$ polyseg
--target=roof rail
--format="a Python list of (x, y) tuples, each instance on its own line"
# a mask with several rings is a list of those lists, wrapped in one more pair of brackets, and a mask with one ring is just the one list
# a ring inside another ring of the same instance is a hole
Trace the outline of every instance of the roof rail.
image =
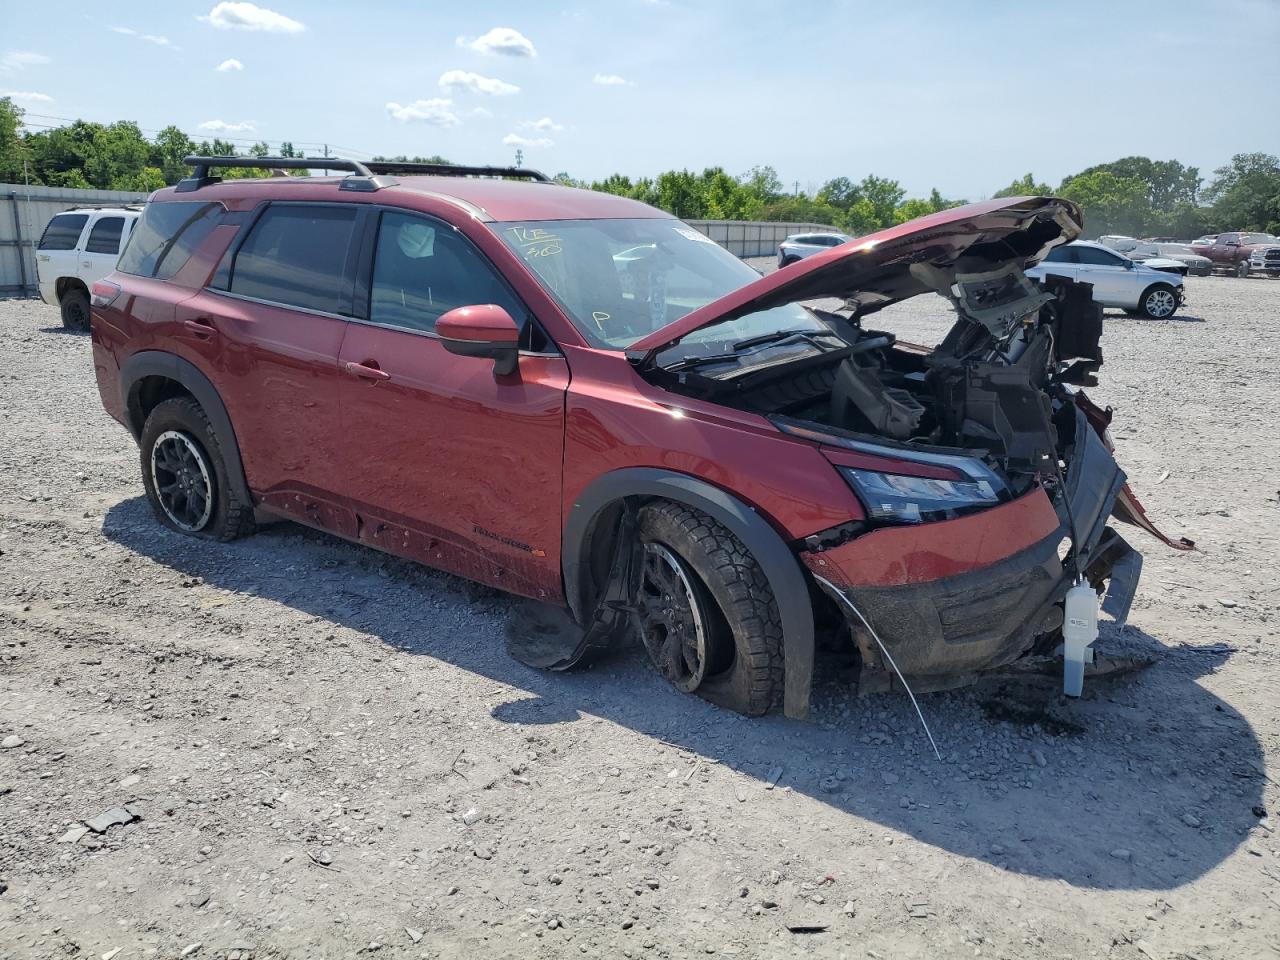
[(175, 192), (190, 192), (220, 182), (222, 178), (210, 175), (210, 168), (253, 168), (277, 171), (295, 169), (324, 169), (349, 171), (350, 175), (344, 178), (338, 189), (369, 192), (396, 185), (397, 181), (388, 174), (398, 173), (421, 175), (507, 177), (550, 182), (550, 178), (539, 171), (525, 168), (383, 161), (360, 162), (352, 159), (328, 157), (187, 156), (183, 162), (193, 167), (193, 174), (176, 185)]
[(363, 164), (375, 174), (387, 174), (398, 173), (419, 175), (501, 177), (525, 179), (543, 182), (551, 182), (550, 178), (540, 171), (528, 168), (488, 166), (474, 166), (445, 163), (422, 163), (391, 161), (368, 161)]

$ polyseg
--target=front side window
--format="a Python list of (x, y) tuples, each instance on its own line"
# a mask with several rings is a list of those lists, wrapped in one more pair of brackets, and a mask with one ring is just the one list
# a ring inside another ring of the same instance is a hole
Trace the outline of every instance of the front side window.
[(52, 218), (46, 228), (38, 245), (38, 250), (58, 251), (75, 249), (81, 233), (88, 220), (88, 214), (61, 214)]
[(221, 204), (192, 201), (149, 202), (133, 228), (117, 265), (119, 271), (137, 276), (170, 279), (187, 263), (191, 255), (220, 222), (225, 210)]
[(342, 307), (341, 298), (349, 249), (358, 210), (352, 205), (328, 206), (300, 204), (270, 206), (257, 221), (239, 249), (231, 266), (229, 291), (240, 295), (327, 313), (339, 313)]
[(1071, 252), (1067, 247), (1060, 246), (1054, 248), (1044, 257), (1042, 262), (1049, 263), (1063, 263), (1074, 262), (1071, 256)]
[[(760, 278), (752, 268), (696, 230), (677, 220), (662, 218), (499, 222), (489, 225), (526, 265), (591, 345), (620, 350), (694, 310)], [(735, 342), (780, 330), (802, 330), (828, 334), (829, 327), (801, 305), (789, 304), (695, 331), (681, 340), (685, 352), (714, 351), (717, 342)]]
[(416, 215), (387, 211), (380, 216), (370, 290), (370, 321), (378, 324), (430, 333), (442, 314), (457, 307), (492, 303), (503, 307), (521, 325), (526, 312), (492, 267), (464, 236), (447, 224)]
[(120, 241), (124, 224), (124, 217), (102, 217), (95, 223), (90, 232), (85, 248), (86, 253), (115, 254), (119, 251)]

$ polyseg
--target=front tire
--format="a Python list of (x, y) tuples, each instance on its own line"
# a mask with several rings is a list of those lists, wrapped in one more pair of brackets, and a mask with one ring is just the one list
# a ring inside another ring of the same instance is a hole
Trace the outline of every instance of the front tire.
[(679, 690), (694, 693), (715, 704), (749, 716), (762, 715), (781, 700), (783, 689), (782, 621), (770, 585), (761, 567), (732, 533), (708, 515), (676, 503), (661, 501), (643, 507), (639, 516), (639, 531), (644, 547), (644, 568), (638, 604), (641, 640), (652, 662)]
[(1178, 304), (1177, 294), (1173, 287), (1166, 284), (1155, 284), (1144, 292), (1139, 302), (1139, 311), (1141, 315), (1149, 319), (1167, 319), (1173, 316), (1176, 311)]
[(90, 328), (90, 303), (88, 295), (84, 290), (77, 287), (69, 290), (60, 298), (60, 306), (62, 322), (65, 329), (75, 332), (87, 332)]
[(140, 438), (141, 464), (146, 495), (159, 520), (170, 529), (187, 535), (226, 541), (253, 532), (253, 513), (251, 505), (242, 501), (233, 490), (214, 429), (199, 404), (191, 397), (179, 397), (160, 402), (147, 417)]
[(1250, 274), (1250, 265), (1248, 261), (1242, 261), (1237, 264), (1235, 272), (1237, 277), (1242, 278), (1247, 278)]

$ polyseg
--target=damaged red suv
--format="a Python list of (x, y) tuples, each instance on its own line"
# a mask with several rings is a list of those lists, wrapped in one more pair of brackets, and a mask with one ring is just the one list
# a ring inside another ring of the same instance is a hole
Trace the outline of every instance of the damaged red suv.
[[(161, 523), (186, 534), (227, 540), (253, 531), (255, 520), (279, 516), (562, 608), (573, 625), (539, 665), (566, 668), (637, 636), (660, 671), (681, 689), (750, 715), (781, 703), (792, 717), (807, 713), (817, 633), (851, 645), (860, 661), (862, 690), (883, 689), (899, 677), (920, 690), (952, 685), (1060, 642), (1063, 594), (1082, 577), (1124, 618), (1141, 561), (1107, 522), (1113, 516), (1151, 529), (1110, 452), (1106, 413), (1080, 393), (1100, 364), (1101, 313), (1087, 286), (1051, 276), (1040, 287), (1021, 272), (1082, 231), (1079, 209), (1060, 198), (1000, 199), (948, 210), (830, 250), (764, 277), (670, 214), (627, 199), (555, 185), (529, 170), (324, 161), (349, 176), (220, 181), (210, 170), (240, 165), (298, 168), (316, 161), (189, 157), (194, 176), (151, 197), (114, 274), (93, 288), (92, 351), (103, 404), (139, 441), (144, 489)], [(877, 310), (926, 293), (955, 321), (934, 349), (904, 343), (874, 326)], [(833, 313), (804, 304), (835, 297), (846, 305)]]

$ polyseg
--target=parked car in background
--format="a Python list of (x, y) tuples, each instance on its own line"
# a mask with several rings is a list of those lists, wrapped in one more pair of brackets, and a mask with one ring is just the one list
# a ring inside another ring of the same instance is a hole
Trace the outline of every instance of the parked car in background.
[(1104, 246), (1122, 253), (1126, 252), (1131, 249), (1139, 243), (1137, 239), (1129, 236), (1119, 235), (1105, 235), (1098, 238), (1096, 242)]
[(1255, 263), (1261, 265), (1255, 268), (1267, 273), (1273, 273), (1268, 264), (1280, 265), (1280, 239), (1269, 234), (1252, 232), (1229, 232), (1217, 235), (1212, 245), (1198, 246), (1195, 251), (1210, 258), (1214, 269), (1231, 273), (1239, 277), (1247, 277), (1255, 269), (1254, 254), (1260, 254)]
[(1099, 243), (1080, 241), (1053, 248), (1039, 264), (1024, 271), (1028, 276), (1041, 281), (1048, 275), (1061, 276), (1080, 282), (1092, 284), (1094, 301), (1105, 306), (1116, 307), (1154, 319), (1168, 319), (1185, 300), (1183, 278), (1180, 274), (1162, 271), (1134, 261)]
[[(561, 186), (530, 170), (325, 160), (351, 176), (223, 180), (209, 173), (222, 166), (309, 167), (308, 159), (192, 157), (193, 177), (153, 195), (115, 272), (93, 286), (92, 352), (102, 404), (138, 441), (143, 487), (159, 521), (178, 533), (223, 541), (252, 532), (256, 515), (283, 517), (565, 609), (542, 666), (566, 668), (636, 638), (676, 688), (746, 714), (808, 711), (817, 635), (857, 651), (865, 690), (887, 689), (896, 676), (928, 690), (1060, 645), (1061, 604), (1078, 577), (1110, 592), (1108, 611), (1123, 621), (1141, 565), (1108, 516), (1150, 528), (1110, 451), (1109, 414), (1075, 390), (1102, 361), (1097, 309), (1084, 288), (1065, 279), (1041, 290), (1021, 270), (1081, 232), (1080, 208), (1059, 198), (997, 199), (940, 211), (764, 276), (671, 214), (624, 197)], [(906, 298), (936, 295), (935, 312), (955, 325), (934, 352), (905, 345), (864, 319)], [(819, 296), (850, 303), (851, 319), (803, 307)]]
[(77, 208), (55, 215), (47, 225), (37, 247), (36, 260), (40, 296), (47, 303), (60, 308), (63, 326), (69, 330), (88, 331), (90, 321), (90, 291), (94, 283), (112, 272), (142, 208), (138, 206)]
[(1250, 274), (1262, 274), (1272, 278), (1280, 277), (1280, 245), (1274, 246), (1256, 247), (1250, 257), (1248, 263)]
[(1195, 253), (1190, 245), (1185, 243), (1144, 241), (1138, 244), (1126, 254), (1130, 259), (1152, 265), (1162, 262), (1174, 262), (1182, 264), (1186, 268), (1182, 275), (1208, 276), (1212, 271), (1212, 262), (1208, 257)]
[(843, 233), (821, 233), (799, 234), (788, 236), (778, 247), (778, 266), (784, 267), (814, 254), (820, 253), (848, 242), (854, 238), (844, 234)]

